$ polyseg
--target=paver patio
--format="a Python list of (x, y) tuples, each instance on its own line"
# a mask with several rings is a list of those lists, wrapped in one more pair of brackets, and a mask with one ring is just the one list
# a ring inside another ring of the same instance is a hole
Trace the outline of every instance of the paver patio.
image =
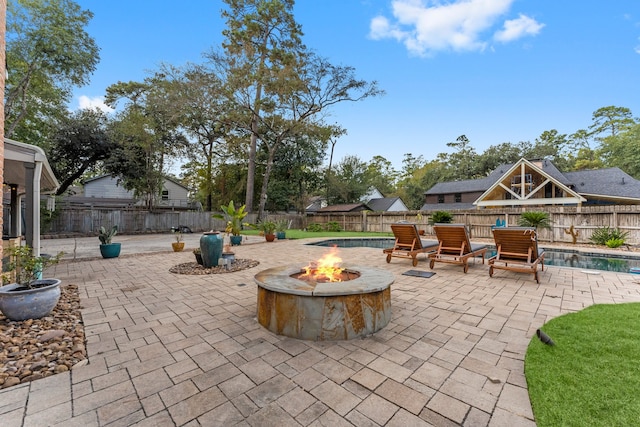
[(391, 289), (393, 318), (387, 327), (372, 336), (350, 341), (322, 342), (301, 341), (272, 334), (256, 323), (256, 287), (252, 278), (258, 271), (279, 265), (316, 260), (328, 249), (304, 244), (298, 240), (242, 245), (236, 249), (236, 257), (260, 260), (260, 266), (235, 273), (199, 276), (171, 274), (169, 267), (195, 259), (189, 250), (179, 253), (166, 252), (62, 263), (52, 268), (52, 276), (79, 285), (90, 363), (68, 372), (0, 391), (0, 426), (68, 426), (327, 426), (353, 425), (362, 426), (535, 426), (524, 377), (524, 353), (535, 330), (551, 318), (595, 304), (640, 301), (640, 279), (637, 275), (602, 272), (593, 275), (578, 269), (546, 267), (537, 285), (530, 275), (499, 271), (489, 279), (487, 265), (472, 263), (467, 274), (455, 266), (439, 266), (432, 278), (409, 277), (401, 274), (410, 269), (428, 270), (428, 262), (421, 255), (418, 267), (405, 260), (394, 260), (388, 265), (380, 249), (348, 248), (339, 251), (344, 261), (386, 269), (396, 275)]

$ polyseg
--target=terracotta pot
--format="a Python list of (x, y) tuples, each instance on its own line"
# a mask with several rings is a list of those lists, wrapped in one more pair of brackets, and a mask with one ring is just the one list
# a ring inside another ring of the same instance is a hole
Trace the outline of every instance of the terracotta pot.
[(276, 235), (274, 234), (265, 234), (265, 240), (268, 242), (273, 242), (275, 239)]

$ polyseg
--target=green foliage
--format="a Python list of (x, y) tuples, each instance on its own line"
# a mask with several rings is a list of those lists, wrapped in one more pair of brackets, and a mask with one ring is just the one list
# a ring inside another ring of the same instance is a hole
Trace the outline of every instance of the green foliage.
[(625, 243), (625, 240), (624, 239), (616, 238), (612, 238), (606, 241), (606, 246), (610, 248), (617, 248), (621, 246)]
[(268, 220), (265, 220), (258, 222), (257, 227), (260, 231), (264, 232), (264, 234), (274, 234), (274, 233), (276, 229), (276, 224), (274, 221)]
[(60, 117), (70, 99), (73, 87), (87, 84), (99, 61), (99, 49), (93, 38), (85, 30), (94, 14), (88, 10), (83, 10), (73, 0), (50, 0), (44, 1), (22, 0), (7, 1), (6, 56), (6, 69), (11, 71), (7, 74), (5, 97), (5, 137), (9, 137), (37, 145), (45, 139), (55, 118)]
[(617, 228), (613, 228), (606, 226), (600, 227), (594, 230), (589, 240), (598, 245), (606, 245), (608, 246), (607, 242), (611, 241), (622, 240), (621, 246), (626, 240), (628, 236), (628, 232), (623, 232)]
[(276, 231), (278, 232), (282, 232), (286, 231), (289, 225), (289, 221), (288, 221), (285, 219), (281, 219), (276, 221), (275, 220), (276, 227)]
[(342, 231), (342, 229), (339, 223), (335, 221), (331, 221), (327, 223), (326, 222), (325, 229), (326, 231), (331, 232), (338, 232)]
[[(59, 252), (55, 257), (39, 256), (33, 256), (31, 248), (27, 245), (23, 246), (13, 246), (8, 251), (11, 260), (7, 267), (7, 273), (15, 272), (15, 283), (28, 287), (34, 281), (38, 279), (41, 272), (46, 268), (51, 265), (58, 263), (65, 252)], [(6, 272), (3, 276), (3, 284), (8, 278)]]
[(536, 423), (539, 427), (562, 426), (626, 426), (637, 425), (640, 412), (640, 402), (637, 398), (637, 392), (640, 388), (640, 375), (637, 368), (640, 351), (640, 330), (637, 326), (640, 313), (640, 303), (600, 304), (591, 306), (577, 312), (563, 315), (552, 319), (540, 328), (557, 344), (553, 346), (545, 345), (535, 337), (530, 341), (525, 358), (525, 372), (529, 395)]
[(246, 211), (246, 207), (247, 206), (243, 205), (236, 209), (233, 200), (230, 200), (227, 206), (223, 205), (220, 207), (224, 214), (225, 215), (217, 214), (213, 214), (212, 217), (214, 218), (228, 220), (226, 231), (230, 233), (235, 236), (239, 235), (241, 231), (242, 227), (242, 220), (249, 214)]
[(100, 227), (98, 236), (101, 243), (102, 244), (110, 244), (112, 243), (112, 239), (117, 233), (118, 227), (119, 226), (115, 225), (108, 229), (103, 226)]
[(551, 223), (549, 215), (547, 212), (539, 211), (529, 211), (521, 213), (518, 223), (521, 226), (526, 227), (530, 227), (547, 229), (551, 229)]
[(453, 220), (453, 214), (447, 211), (436, 211), (431, 214), (428, 223), (431, 225), (438, 223), (451, 223)]
[(309, 223), (307, 227), (307, 231), (312, 232), (319, 232), (324, 231), (324, 225), (319, 223)]

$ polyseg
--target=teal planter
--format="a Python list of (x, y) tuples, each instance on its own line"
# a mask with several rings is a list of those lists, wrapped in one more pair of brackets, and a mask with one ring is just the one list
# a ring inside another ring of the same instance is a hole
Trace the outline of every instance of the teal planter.
[(120, 255), (121, 247), (121, 243), (110, 243), (108, 244), (100, 244), (100, 251), (103, 258), (115, 258), (119, 256)]
[(242, 239), (242, 235), (231, 235), (230, 237), (230, 241), (232, 246), (237, 246), (241, 245)]
[(223, 236), (217, 232), (211, 232), (207, 233), (204, 233), (200, 239), (200, 245), (203, 262), (204, 268), (218, 267), (218, 260), (222, 257), (223, 249)]
[(61, 282), (59, 279), (42, 279), (32, 282), (32, 288), (28, 289), (21, 285), (15, 283), (6, 285), (0, 287), (0, 310), (4, 316), (11, 320), (20, 321), (30, 319), (38, 319), (46, 316), (53, 310), (59, 299), (61, 292), (59, 286)]
[(280, 240), (286, 239), (286, 232), (282, 231), (278, 231), (277, 233), (276, 231), (276, 237), (279, 241)]

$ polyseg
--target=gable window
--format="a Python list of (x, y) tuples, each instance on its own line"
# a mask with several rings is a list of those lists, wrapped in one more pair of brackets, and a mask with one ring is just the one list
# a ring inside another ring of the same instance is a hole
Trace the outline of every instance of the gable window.
[(461, 193), (455, 193), (454, 197), (455, 201), (455, 203), (461, 203)]
[(169, 194), (168, 190), (163, 190), (162, 192), (161, 199), (164, 200), (169, 200)]
[(444, 196), (443, 194), (439, 194), (438, 197), (438, 203), (444, 203)]

